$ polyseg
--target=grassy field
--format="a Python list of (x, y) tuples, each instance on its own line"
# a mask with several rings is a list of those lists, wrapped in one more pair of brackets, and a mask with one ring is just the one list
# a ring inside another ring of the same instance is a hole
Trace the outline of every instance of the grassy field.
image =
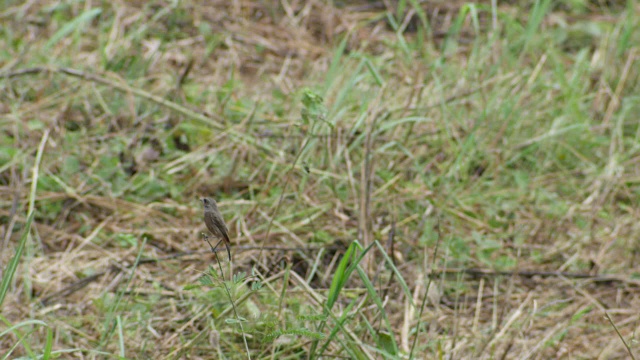
[[(188, 1), (6, 1), (0, 10), (0, 359), (32, 358), (125, 359), (625, 359), (640, 355), (640, 24), (640, 6), (636, 1), (552, 0), (466, 3), (455, 1)], [(218, 259), (203, 239), (202, 205), (199, 197), (215, 197), (232, 235), (232, 262), (222, 248)]]

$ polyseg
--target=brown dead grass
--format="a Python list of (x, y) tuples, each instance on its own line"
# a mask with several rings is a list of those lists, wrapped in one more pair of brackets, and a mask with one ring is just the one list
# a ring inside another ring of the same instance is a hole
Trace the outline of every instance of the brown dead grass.
[[(37, 191), (36, 208), (52, 211), (38, 213), (29, 246), (11, 290), (2, 307), (2, 315), (12, 325), (31, 318), (45, 320), (54, 331), (54, 349), (99, 349), (108, 299), (124, 290), (123, 306), (115, 312), (130, 313), (134, 304), (145, 309), (123, 339), (130, 358), (212, 358), (219, 347), (243, 355), (240, 337), (222, 323), (212, 324), (211, 314), (229, 310), (226, 301), (183, 289), (196, 282), (214, 258), (198, 238), (204, 229), (194, 195), (242, 193), (236, 199), (220, 202), (234, 237), (234, 272), (256, 266), (265, 277), (275, 277), (267, 292), (281, 293), (283, 271), (280, 260), (290, 261), (295, 274), (286, 285), (290, 293), (313, 304), (314, 293), (324, 297), (343, 247), (363, 221), (357, 201), (343, 205), (318, 183), (311, 184), (299, 203), (284, 198), (286, 213), (319, 208), (312, 227), (302, 219), (284, 224), (274, 223), (267, 240), (267, 227), (277, 203), (265, 203), (271, 186), (281, 185), (281, 174), (269, 174), (271, 164), (279, 164), (278, 173), (291, 163), (300, 141), (286, 129), (296, 122), (266, 110), (256, 130), (272, 148), (286, 151), (267, 153), (215, 130), (208, 145), (195, 145), (182, 157), (167, 159), (152, 151), (161, 133), (156, 127), (179, 124), (186, 115), (168, 111), (162, 122), (140, 117), (143, 111), (132, 94), (126, 94), (116, 114), (109, 114), (95, 101), (97, 84), (49, 73), (28, 82), (28, 99), (18, 104), (0, 104), (3, 117), (40, 118), (52, 132), (42, 167), (43, 174), (58, 174), (65, 158), (63, 141), (70, 122), (95, 126), (107, 124), (110, 131), (79, 142), (91, 155), (81, 169), (88, 176), (100, 170), (99, 156), (115, 151), (102, 145), (106, 140), (123, 137), (123, 159), (135, 164), (135, 173), (176, 170), (175, 181), (189, 184), (187, 193), (146, 199), (117, 197), (106, 183), (87, 182), (87, 176), (59, 179), (66, 184), (65, 192)], [(106, 55), (130, 53), (151, 63), (144, 77), (126, 80), (130, 85), (183, 104), (187, 95), (175, 85), (180, 73), (193, 61), (187, 81), (213, 90), (235, 76), (244, 85), (234, 89), (227, 103), (202, 104), (196, 111), (224, 126), (230, 123), (223, 108), (238, 110), (245, 124), (251, 123), (252, 112), (234, 102), (248, 98), (268, 104), (275, 91), (290, 96), (303, 86), (320, 82), (328, 68), (337, 42), (347, 34), (347, 50), (385, 57), (395, 36), (383, 20), (384, 4), (363, 1), (336, 8), (323, 2), (190, 1), (183, 5), (175, 40), (162, 43), (157, 37), (175, 32), (175, 24), (152, 19), (169, 4), (126, 1), (105, 7), (103, 17), (115, 21), (109, 32), (89, 29), (71, 55), (64, 43), (51, 47), (50, 59), (67, 59), (74, 69), (102, 69), (97, 38), (107, 36)], [(604, 308), (629, 341), (636, 334), (640, 304), (638, 284), (629, 279), (576, 279), (553, 276), (475, 276), (454, 271), (435, 279), (435, 292), (422, 318), (423, 330), (419, 342), (457, 358), (623, 358), (628, 356), (613, 328), (604, 320)], [(535, 214), (535, 209), (522, 208), (518, 224), (527, 235), (527, 243), (519, 248), (519, 269), (564, 271), (572, 261), (565, 254), (580, 248), (579, 261), (591, 261), (613, 273), (629, 274), (638, 264), (604, 257), (606, 248), (582, 238), (583, 246), (547, 249), (562, 243), (565, 234), (587, 235), (569, 219), (559, 221)], [(398, 226), (394, 257), (418, 305), (425, 295), (426, 274), (422, 256), (430, 259), (432, 249), (419, 246), (416, 236), (429, 214), (387, 213), (410, 199), (438, 198), (423, 183), (418, 189), (398, 189), (389, 183), (395, 194), (377, 193), (371, 209), (369, 236), (381, 240), (387, 237), (392, 220), (412, 224), (413, 228)], [(9, 234), (0, 253), (0, 264), (7, 264), (20, 236), (29, 192), (32, 158), (42, 132), (25, 132), (11, 125), (3, 130), (20, 138), (20, 154), (0, 174), (2, 234)], [(64, 24), (50, 18), (47, 1), (35, 1), (5, 9), (2, 16), (18, 37), (38, 47)], [(402, 351), (409, 352), (418, 309), (410, 306), (396, 281), (391, 281), (385, 308)], [(395, 95), (406, 94), (407, 103), (396, 104), (401, 112), (433, 104), (413, 101), (437, 90), (403, 85), (427, 72), (426, 64), (401, 64), (384, 72)], [(461, 209), (451, 209), (442, 224), (442, 233), (491, 232), (486, 218), (471, 218)], [(265, 250), (265, 257), (258, 256), (261, 245), (303, 247), (318, 229), (326, 230), (336, 241), (318, 261), (315, 253)], [(424, 8), (434, 23), (434, 41), (440, 41), (457, 14), (459, 4), (435, 1)], [(592, 219), (596, 235), (603, 242), (636, 237), (640, 229), (627, 219), (609, 226)], [(117, 241), (119, 233), (149, 238), (143, 254), (146, 259), (131, 272), (138, 249)], [(254, 173), (198, 166), (221, 153)], [(197, 29), (205, 23), (220, 36), (221, 45), (207, 54), (207, 42)], [(149, 22), (151, 35), (137, 46), (123, 35)], [(13, 63), (0, 64), (6, 72), (20, 69), (25, 58), (30, 64), (46, 61), (25, 53)], [(465, 98), (469, 90), (466, 85), (447, 84), (448, 98)], [(443, 160), (430, 148), (421, 153), (435, 171)], [(360, 176), (329, 171), (338, 179), (348, 179), (360, 194)], [(334, 149), (351, 141), (346, 131), (326, 143)], [(368, 302), (359, 314), (377, 322), (376, 308)], [(15, 335), (0, 336), (0, 349), (8, 349), (18, 340)], [(42, 347), (43, 329), (29, 335), (33, 348)], [(309, 285), (302, 282), (317, 260), (320, 267)], [(69, 14), (78, 15), (88, 3), (68, 5)], [(529, 255), (542, 249), (545, 257), (542, 262), (529, 261)], [(118, 352), (116, 341), (110, 341), (101, 349), (113, 354)], [(97, 354), (74, 352), (75, 358), (102, 358)], [(353, 280), (349, 290), (362, 293), (362, 284)], [(415, 128), (418, 133), (433, 134), (438, 128)], [(104, 75), (113, 81), (125, 76), (112, 71)], [(377, 284), (383, 292), (387, 275), (379, 275)], [(472, 40), (473, 30), (467, 25), (462, 35)], [(293, 114), (298, 106), (292, 103), (283, 113)], [(410, 38), (413, 17), (404, 23)], [(361, 154), (351, 164), (360, 171)], [(365, 337), (359, 341), (374, 346), (374, 340)], [(504, 82), (513, 81), (518, 75), (506, 75)], [(13, 356), (27, 354), (20, 346)], [(466, 48), (461, 47), (458, 55), (464, 60)], [(374, 265), (370, 277), (382, 270)], [(295, 344), (307, 351), (308, 343)], [(105, 26), (98, 19), (91, 26)], [(340, 353), (337, 344), (329, 352)], [(244, 196), (251, 190), (255, 199)], [(268, 351), (255, 357), (271, 356)]]

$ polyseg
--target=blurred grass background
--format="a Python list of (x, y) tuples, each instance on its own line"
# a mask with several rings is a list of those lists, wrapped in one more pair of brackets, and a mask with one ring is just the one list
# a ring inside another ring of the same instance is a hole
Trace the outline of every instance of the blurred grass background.
[[(7, 358), (350, 358), (458, 358), (469, 359), (630, 358), (636, 354), (639, 323), (638, 204), (640, 189), (639, 4), (635, 1), (332, 1), (37, 1), (4, 1), (0, 10), (0, 218), (1, 231), (0, 354)], [(216, 197), (233, 237), (233, 263), (219, 266), (200, 236), (205, 230), (197, 197)]]

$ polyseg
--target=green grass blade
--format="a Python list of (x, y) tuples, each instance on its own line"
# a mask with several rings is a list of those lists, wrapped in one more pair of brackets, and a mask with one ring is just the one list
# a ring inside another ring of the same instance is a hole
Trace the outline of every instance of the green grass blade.
[(125, 292), (131, 283), (135, 273), (135, 269), (137, 268), (146, 244), (147, 239), (148, 238), (144, 237), (138, 253), (134, 263), (130, 270), (130, 274), (128, 279), (126, 283), (118, 293), (117, 297), (111, 304), (107, 312), (107, 315), (105, 321), (105, 331), (102, 335), (100, 342), (103, 346), (107, 340), (113, 333), (116, 329), (117, 323), (117, 315), (115, 315), (118, 308), (122, 301)]
[(2, 281), (0, 284), (0, 309), (2, 306), (2, 304), (5, 298), (21, 257), (24, 250), (34, 216), (34, 212), (33, 211), (27, 220), (25, 228), (19, 242), (18, 246), (14, 255), (9, 262), (3, 272), (3, 276)]
[(392, 259), (388, 255), (382, 245), (376, 240), (374, 243), (378, 248), (385, 259), (385, 260), (391, 269), (394, 273), (400, 284), (405, 294), (410, 301), (412, 306), (415, 306), (411, 292), (407, 284), (402, 275), (394, 264)]
[(334, 50), (332, 60), (330, 64), (329, 68), (325, 76), (324, 91), (322, 92), (326, 93), (333, 84), (336, 78), (342, 74), (342, 69), (341, 65), (343, 61), (344, 54), (346, 46), (347, 46), (349, 37), (352, 34), (346, 34), (336, 49)]
[(359, 265), (356, 267), (357, 271), (367, 290), (369, 297), (373, 300), (381, 314), (385, 326), (387, 331), (390, 335), (384, 340), (390, 343), (385, 346), (383, 344), (378, 338), (378, 334), (372, 334), (376, 339), (380, 347), (381, 345), (380, 351), (386, 351), (393, 348), (393, 354), (385, 354), (392, 357), (397, 354), (398, 350), (398, 346), (394, 335), (394, 331), (389, 320), (383, 304), (375, 289), (373, 285), (366, 274)]
[(82, 25), (90, 21), (101, 13), (102, 13), (102, 9), (98, 8), (95, 8), (90, 10), (86, 11), (77, 17), (66, 24), (51, 37), (44, 46), (43, 49), (45, 51), (49, 50), (49, 49), (60, 41), (74, 31), (79, 29)]
[(42, 358), (43, 360), (47, 360), (51, 358), (53, 343), (53, 332), (51, 328), (47, 327), (46, 339), (45, 346)]
[[(336, 340), (341, 341), (337, 336), (344, 329), (344, 325), (349, 318), (348, 316), (353, 308), (357, 303), (356, 299), (353, 299), (348, 305), (342, 313), (342, 315), (338, 318), (331, 312), (328, 313), (329, 315), (335, 323), (335, 326), (332, 328), (330, 333), (325, 340), (325, 341), (318, 351), (318, 354), (323, 354), (331, 343)], [(342, 344), (346, 351), (349, 352), (352, 358), (356, 358), (358, 357), (354, 351), (349, 347), (345, 344)], [(313, 345), (311, 354), (315, 354), (315, 349), (318, 341)]]
[(331, 284), (329, 290), (325, 308), (325, 311), (330, 311), (337, 299), (348, 277), (347, 269), (350, 261), (355, 251), (356, 247), (356, 242), (352, 242), (342, 258), (336, 270)]
[[(20, 331), (20, 328), (25, 327), (30, 327), (39, 325), (47, 327), (49, 326), (46, 323), (39, 320), (27, 320), (14, 325), (13, 325), (4, 317), (0, 315), (0, 319), (8, 328), (0, 333), (0, 339), (4, 337), (7, 334), (12, 333), (18, 339), (12, 348), (8, 353), (9, 355), (20, 343), (24, 348), (25, 352), (32, 358), (34, 358), (35, 354), (30, 345), (28, 336)], [(32, 330), (28, 331), (32, 333)], [(4, 358), (8, 358), (8, 356)]]
[(523, 50), (529, 49), (528, 48), (533, 39), (535, 39), (539, 28), (550, 7), (551, 0), (536, 0), (533, 8), (530, 14), (529, 20), (525, 29)]

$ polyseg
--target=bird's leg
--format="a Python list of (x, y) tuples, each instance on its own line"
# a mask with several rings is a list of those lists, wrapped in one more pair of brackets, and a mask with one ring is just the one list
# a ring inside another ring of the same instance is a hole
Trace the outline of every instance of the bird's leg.
[[(204, 236), (205, 240), (209, 245), (211, 249), (211, 251), (215, 253), (217, 248), (219, 245), (223, 240), (224, 239), (221, 239), (217, 242), (215, 246), (212, 246), (208, 239), (209, 237), (207, 234), (203, 233), (201, 234)], [(230, 248), (229, 244), (225, 241), (225, 246), (228, 253), (229, 262), (230, 260), (231, 262), (231, 257)]]
[[(203, 233), (205, 241), (209, 244), (210, 247), (212, 252), (215, 253), (216, 253), (216, 249), (222, 240), (219, 240), (216, 244), (215, 246), (212, 246), (210, 241), (209, 240), (209, 236)], [(227, 249), (228, 251), (228, 246)]]
[[(216, 249), (222, 240), (222, 239), (217, 242), (215, 246), (212, 246), (208, 235), (204, 233), (202, 233), (206, 242), (207, 242), (215, 256), (222, 275), (221, 275), (223, 279), (224, 282), (224, 273), (220, 264)], [(230, 258), (230, 254), (228, 244), (227, 246), (227, 250), (229, 253), (229, 260)]]

